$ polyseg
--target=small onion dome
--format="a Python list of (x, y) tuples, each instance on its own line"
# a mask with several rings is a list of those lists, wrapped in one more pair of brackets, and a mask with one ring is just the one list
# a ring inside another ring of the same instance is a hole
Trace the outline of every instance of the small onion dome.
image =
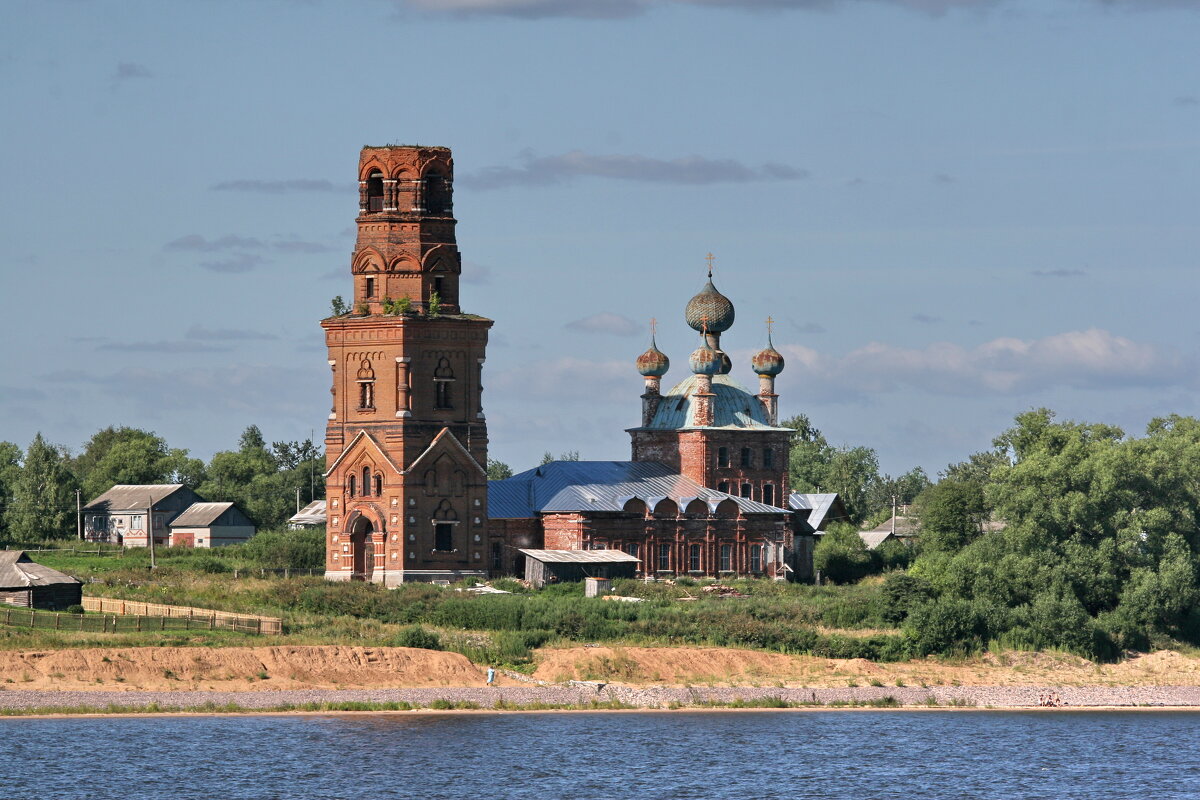
[(720, 333), (729, 329), (734, 321), (735, 313), (733, 303), (715, 288), (710, 277), (704, 288), (689, 301), (685, 308), (685, 320), (690, 327), (697, 331), (702, 331), (706, 326), (709, 333)]
[(769, 343), (767, 347), (752, 356), (752, 367), (754, 372), (761, 376), (776, 376), (783, 371), (785, 364), (784, 357)]
[(692, 372), (696, 374), (711, 375), (719, 374), (722, 366), (721, 353), (713, 348), (705, 341), (689, 356), (689, 364)]
[(657, 348), (655, 341), (652, 339), (651, 346), (636, 359), (636, 366), (639, 373), (645, 377), (661, 377), (668, 371), (670, 364), (669, 358)]

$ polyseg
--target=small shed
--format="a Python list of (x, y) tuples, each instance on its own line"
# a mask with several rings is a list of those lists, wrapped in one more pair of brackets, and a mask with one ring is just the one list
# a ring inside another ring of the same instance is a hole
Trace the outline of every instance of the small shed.
[(192, 505), (170, 523), (170, 545), (175, 546), (189, 546), (199, 548), (208, 548), (241, 543), (251, 538), (256, 532), (253, 522), (231, 502), (199, 502)]
[(548, 583), (581, 581), (586, 578), (634, 578), (641, 562), (639, 557), (617, 550), (560, 550), (520, 549), (525, 557), (525, 579), (538, 588)]
[(0, 603), (32, 608), (59, 610), (82, 603), (82, 583), (77, 579), (32, 561), (24, 551), (16, 550), (0, 551)]
[(860, 531), (858, 534), (866, 546), (868, 550), (874, 550), (886, 542), (891, 541), (899, 541), (898, 537), (887, 530), (871, 530), (869, 531)]

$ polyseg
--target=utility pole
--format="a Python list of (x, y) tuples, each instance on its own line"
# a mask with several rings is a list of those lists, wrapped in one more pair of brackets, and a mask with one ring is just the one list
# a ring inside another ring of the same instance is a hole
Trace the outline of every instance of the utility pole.
[(78, 539), (82, 541), (84, 538), (82, 522), (81, 503), (81, 488), (75, 488), (76, 498), (77, 532)]
[(301, 507), (301, 489), (298, 485), (296, 488), (296, 513), (299, 514)]
[(893, 494), (892, 497), (892, 509), (893, 513), (891, 523), (891, 534), (894, 538), (896, 532), (897, 498), (897, 495)]
[(310, 429), (310, 444), (312, 444), (312, 451), (310, 454), (310, 493), (309, 498), (310, 502), (315, 501), (315, 459), (316, 451), (314, 439), (315, 433), (315, 429)]
[(150, 567), (152, 571), (156, 568), (155, 557), (155, 548), (153, 530), (153, 502), (152, 498), (148, 498), (146, 526), (150, 556)]

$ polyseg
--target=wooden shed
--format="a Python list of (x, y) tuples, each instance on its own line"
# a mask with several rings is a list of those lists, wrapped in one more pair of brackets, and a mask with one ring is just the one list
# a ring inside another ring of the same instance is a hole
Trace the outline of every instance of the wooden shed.
[(534, 586), (539, 588), (547, 583), (582, 581), (586, 578), (634, 578), (641, 562), (639, 558), (619, 550), (558, 550), (520, 549), (525, 557), (525, 578)]
[(24, 551), (16, 550), (0, 550), (0, 603), (32, 608), (59, 610), (82, 603), (82, 584), (77, 579), (32, 561)]
[(251, 538), (256, 532), (253, 522), (231, 502), (197, 502), (184, 511), (170, 523), (170, 545), (175, 546), (188, 546), (198, 548), (208, 548), (241, 543)]

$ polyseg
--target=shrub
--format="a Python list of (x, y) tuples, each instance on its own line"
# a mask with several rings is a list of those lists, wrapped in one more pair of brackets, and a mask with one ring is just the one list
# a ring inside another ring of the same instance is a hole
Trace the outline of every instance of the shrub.
[(85, 610), (84, 606), (80, 604), (72, 604), (65, 609), (65, 613), (72, 614), (84, 614)]
[(834, 524), (822, 537), (814, 549), (814, 568), (820, 572), (823, 577), (839, 584), (856, 582), (871, 572), (872, 559), (869, 551), (856, 530), (850, 525)]
[(218, 574), (230, 571), (230, 567), (226, 563), (211, 555), (203, 555), (191, 559), (191, 569), (197, 571), (209, 574)]
[(394, 646), (436, 650), (442, 650), (441, 640), (436, 632), (426, 630), (418, 625), (402, 628), (394, 640)]
[(324, 565), (325, 534), (323, 528), (288, 531), (261, 531), (241, 546), (241, 555), (265, 568), (274, 569), (290, 568), (295, 569), (317, 569)]
[(933, 589), (928, 581), (920, 577), (901, 572), (896, 572), (888, 575), (884, 582), (881, 597), (881, 615), (890, 624), (899, 624), (903, 622), (915, 604), (933, 599), (934, 595)]

